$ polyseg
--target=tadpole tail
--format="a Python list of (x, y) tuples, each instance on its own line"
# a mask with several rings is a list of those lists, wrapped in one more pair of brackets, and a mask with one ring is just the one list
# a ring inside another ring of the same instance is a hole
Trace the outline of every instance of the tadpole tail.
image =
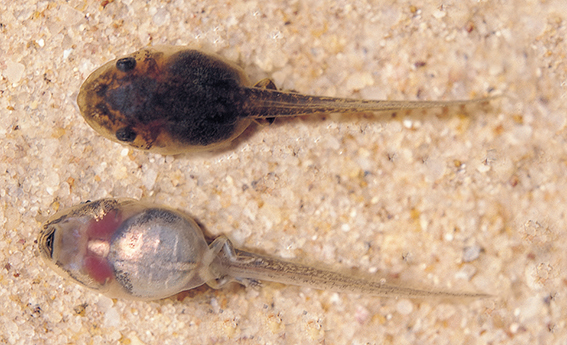
[(364, 294), (385, 297), (394, 297), (417, 298), (428, 297), (451, 298), (485, 298), (491, 296), (480, 293), (464, 293), (423, 290), (387, 284), (379, 281), (356, 277), (332, 271), (290, 262), (263, 256), (239, 250), (235, 250), (233, 255), (223, 257), (220, 263), (231, 276), (246, 279), (272, 281), (292, 285), (304, 286), (316, 289), (347, 293)]
[(488, 102), (501, 96), (495, 96), (483, 98), (468, 100), (429, 101), (379, 100), (364, 100), (332, 97), (314, 96), (291, 92), (251, 87), (242, 89), (242, 97), (246, 100), (242, 106), (243, 113), (250, 117), (257, 118), (291, 117), (318, 113), (346, 113), (367, 112), (401, 110), (414, 109), (437, 108), (483, 103)]

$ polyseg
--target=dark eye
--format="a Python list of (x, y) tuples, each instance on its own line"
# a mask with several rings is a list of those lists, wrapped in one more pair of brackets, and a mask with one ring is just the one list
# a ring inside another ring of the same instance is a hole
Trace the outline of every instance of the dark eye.
[(118, 129), (116, 132), (116, 138), (120, 141), (127, 142), (131, 142), (135, 140), (136, 139), (137, 133), (129, 127), (125, 127)]
[(53, 245), (54, 241), (55, 231), (56, 230), (52, 229), (48, 236), (45, 239), (45, 246), (46, 250), (51, 258), (53, 255)]
[(117, 60), (116, 65), (117, 69), (123, 72), (127, 72), (132, 70), (136, 67), (136, 62), (135, 58), (131, 57), (126, 57)]

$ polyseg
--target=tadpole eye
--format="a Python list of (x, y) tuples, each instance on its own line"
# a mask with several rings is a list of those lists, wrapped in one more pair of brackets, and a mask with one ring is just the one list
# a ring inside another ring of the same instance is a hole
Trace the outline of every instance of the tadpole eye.
[(45, 247), (50, 257), (53, 257), (53, 247), (55, 232), (55, 230), (53, 229), (45, 239)]
[(132, 128), (128, 127), (124, 127), (119, 129), (116, 131), (116, 136), (117, 140), (124, 142), (131, 142), (135, 140), (137, 135), (137, 134)]
[(116, 65), (117, 69), (123, 72), (127, 72), (132, 70), (135, 68), (136, 64), (136, 59), (133, 57), (127, 57), (119, 59), (116, 61)]

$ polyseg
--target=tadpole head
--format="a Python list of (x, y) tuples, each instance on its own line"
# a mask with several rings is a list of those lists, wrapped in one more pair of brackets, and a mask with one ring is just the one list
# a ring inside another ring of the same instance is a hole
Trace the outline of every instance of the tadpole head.
[(250, 119), (242, 116), (241, 106), (244, 102), (240, 87), (249, 84), (247, 77), (239, 67), (217, 56), (184, 47), (166, 46), (158, 46), (145, 48), (127, 56), (111, 61), (94, 71), (81, 86), (77, 101), (81, 113), (88, 124), (100, 134), (113, 141), (139, 149), (164, 154), (172, 154), (208, 150), (227, 144), (243, 132), (250, 123)]
[(164, 54), (154, 49), (148, 48), (109, 62), (94, 71), (83, 83), (78, 94), (77, 101), (81, 114), (88, 124), (100, 134), (108, 139), (140, 149), (147, 150), (152, 150), (161, 134), (162, 128), (159, 123), (150, 119), (153, 110), (151, 104), (160, 82), (161, 70), (164, 63)]

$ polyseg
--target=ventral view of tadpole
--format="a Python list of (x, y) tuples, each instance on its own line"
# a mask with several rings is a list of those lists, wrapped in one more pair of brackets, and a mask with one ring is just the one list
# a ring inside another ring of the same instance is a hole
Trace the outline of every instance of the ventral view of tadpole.
[(255, 119), (299, 116), (317, 113), (349, 113), (447, 107), (486, 102), (495, 97), (467, 100), (441, 101), (398, 101), (364, 100), (315, 96), (279, 90), (271, 79), (263, 79), (253, 85), (239, 66), (219, 56), (181, 46), (156, 46), (142, 49), (128, 56), (111, 61), (94, 71), (82, 85), (77, 100), (81, 114), (89, 125), (106, 138), (135, 148), (163, 154), (174, 154), (210, 150), (226, 145), (241, 134)]
[(263, 280), (346, 293), (364, 294), (386, 297), (431, 298), (481, 298), (489, 296), (481, 293), (453, 292), (428, 290), (392, 285), (371, 276), (354, 276), (312, 266), (295, 263), (236, 249), (225, 236), (220, 236), (208, 244), (199, 225), (190, 217), (179, 211), (130, 199), (102, 199), (83, 204), (58, 212), (45, 223), (38, 239), (40, 254), (53, 269), (74, 282), (114, 298), (149, 300), (161, 299), (206, 284), (214, 288), (219, 288), (230, 282), (235, 281), (246, 285)]

